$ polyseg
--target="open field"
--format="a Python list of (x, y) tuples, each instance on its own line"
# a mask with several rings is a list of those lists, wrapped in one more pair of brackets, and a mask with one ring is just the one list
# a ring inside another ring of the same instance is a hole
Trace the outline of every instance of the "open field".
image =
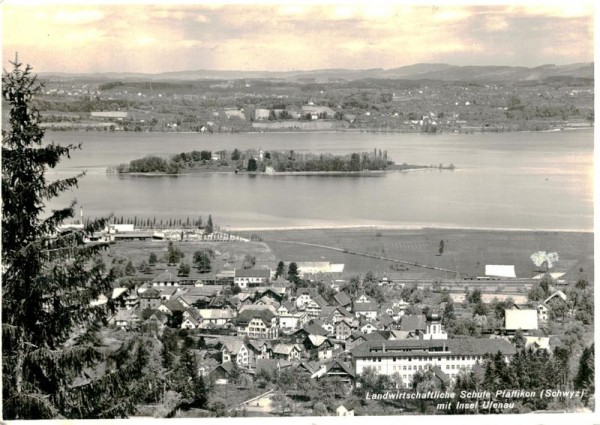
[[(215, 253), (215, 257), (212, 263), (214, 271), (225, 269), (232, 270), (237, 267), (241, 269), (246, 253), (256, 257), (256, 267), (267, 265), (273, 269), (276, 265), (275, 258), (266, 244), (259, 242), (229, 241), (225, 242), (199, 241), (185, 241), (183, 242), (174, 242), (174, 246), (181, 250), (185, 256), (183, 260), (191, 266), (190, 278), (196, 278), (200, 275), (193, 266), (193, 260), (194, 252), (204, 249), (212, 249)], [(143, 260), (147, 262), (150, 254), (155, 253), (158, 259), (156, 270), (153, 275), (144, 275), (138, 272), (139, 275), (151, 279), (166, 268), (166, 264), (162, 260), (167, 252), (168, 241), (151, 240), (153, 241), (122, 241), (112, 244), (106, 255), (108, 260), (115, 257), (125, 257), (131, 260), (136, 268)], [(169, 267), (170, 271), (176, 273), (177, 267)]]
[[(593, 254), (593, 233), (501, 231), (450, 229), (428, 229), (408, 230), (359, 228), (347, 229), (281, 230), (256, 232), (272, 250), (275, 257), (287, 261), (329, 261), (335, 263), (342, 262), (346, 264), (345, 273), (363, 274), (367, 271), (393, 272), (390, 268), (391, 262), (310, 246), (286, 243), (282, 241), (310, 243), (395, 259), (415, 262), (458, 271), (464, 275), (483, 276), (486, 264), (496, 264), (515, 265), (517, 277), (530, 278), (537, 274), (536, 269), (530, 258), (531, 254), (537, 251), (557, 252), (560, 260), (552, 268), (551, 272), (565, 272), (565, 280), (576, 280), (583, 275), (592, 280), (594, 275)], [(438, 271), (408, 266), (409, 270), (401, 273), (404, 278), (437, 278), (444, 274)], [(440, 240), (444, 240), (444, 251), (442, 255), (438, 254)]]
[[(494, 231), (453, 229), (420, 229), (414, 230), (354, 228), (350, 229), (316, 229), (257, 231), (263, 242), (212, 242), (190, 241), (173, 243), (185, 253), (184, 261), (192, 266), (191, 279), (199, 276), (192, 264), (194, 251), (208, 248), (214, 250), (213, 271), (241, 267), (246, 254), (256, 257), (256, 266), (267, 265), (273, 269), (280, 259), (286, 262), (323, 261), (345, 264), (344, 276), (363, 275), (369, 270), (377, 274), (391, 273), (404, 279), (453, 279), (457, 274), (438, 270), (434, 270), (350, 253), (343, 250), (392, 259), (417, 263), (460, 272), (464, 276), (483, 276), (486, 264), (514, 265), (518, 278), (530, 278), (538, 273), (529, 256), (536, 251), (558, 252), (559, 260), (550, 271), (566, 273), (564, 279), (574, 281), (583, 275), (592, 281), (594, 275), (593, 254), (593, 233), (553, 232)], [(123, 241), (111, 245), (106, 258), (122, 256), (132, 260), (136, 267), (154, 251), (160, 261), (167, 251), (168, 241)], [(444, 239), (444, 253), (439, 255), (439, 241)], [(159, 264), (155, 274), (165, 269), (166, 265)], [(322, 246), (303, 245), (313, 244)]]

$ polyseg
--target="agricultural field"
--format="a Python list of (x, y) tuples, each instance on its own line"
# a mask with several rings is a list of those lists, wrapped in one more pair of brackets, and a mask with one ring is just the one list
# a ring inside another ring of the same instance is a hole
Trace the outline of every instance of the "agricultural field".
[[(552, 267), (551, 272), (564, 272), (564, 280), (575, 281), (583, 276), (592, 281), (594, 275), (593, 252), (593, 233), (492, 231), (445, 229), (430, 229), (410, 230), (361, 228), (356, 229), (329, 229), (261, 231), (256, 234), (263, 240), (250, 242), (230, 241), (225, 242), (187, 241), (173, 243), (185, 254), (184, 261), (192, 266), (190, 279), (200, 276), (193, 266), (193, 252), (204, 249), (211, 249), (216, 253), (212, 265), (213, 271), (226, 270), (242, 267), (245, 255), (256, 257), (256, 268), (265, 265), (274, 269), (278, 261), (293, 262), (327, 261), (331, 263), (344, 263), (344, 277), (364, 274), (370, 270), (377, 275), (389, 273), (408, 279), (452, 279), (456, 274), (409, 265), (404, 265), (381, 259), (356, 255), (347, 251), (418, 263), (455, 271), (467, 276), (484, 276), (486, 264), (514, 265), (517, 277), (530, 278), (537, 274), (537, 269), (530, 257), (535, 251), (557, 252), (559, 259)], [(162, 262), (168, 246), (168, 241), (120, 241), (112, 245), (105, 255), (107, 260), (117, 257), (124, 257), (132, 261), (136, 267), (152, 253), (156, 254), (159, 262), (154, 275), (168, 267)], [(440, 243), (443, 239), (444, 243), (443, 251), (440, 256)], [(154, 277), (137, 273), (148, 279)], [(169, 267), (171, 271), (176, 272), (176, 267)]]
[[(191, 266), (190, 278), (196, 278), (200, 276), (193, 264), (194, 252), (205, 249), (212, 249), (216, 255), (212, 262), (212, 271), (227, 270), (232, 270), (236, 268), (241, 268), (246, 255), (250, 255), (256, 258), (256, 267), (266, 265), (272, 268), (276, 267), (276, 259), (269, 248), (265, 243), (252, 241), (185, 241), (181, 242), (174, 242), (174, 246), (184, 253), (183, 261)], [(104, 254), (108, 264), (116, 257), (123, 257), (132, 261), (133, 265), (137, 268), (143, 260), (147, 262), (151, 253), (155, 253), (158, 259), (153, 275), (145, 275), (138, 272), (139, 277), (144, 277), (149, 280), (167, 268), (176, 275), (178, 267), (167, 267), (163, 260), (168, 248), (168, 241), (151, 240), (153, 241), (120, 241), (110, 245), (109, 250)]]
[[(565, 272), (565, 280), (576, 280), (583, 276), (592, 281), (594, 275), (593, 252), (593, 233), (494, 231), (451, 229), (430, 229), (408, 230), (362, 228), (358, 229), (332, 229), (265, 231), (258, 234), (271, 249), (275, 257), (287, 261), (319, 261), (342, 262), (346, 264), (345, 272), (362, 274), (368, 271), (390, 271), (391, 262), (306, 245), (292, 244), (287, 242), (309, 243), (401, 260), (415, 262), (458, 271), (464, 275), (483, 276), (486, 264), (514, 265), (517, 277), (530, 278), (537, 274), (537, 269), (530, 257), (535, 251), (558, 252), (559, 259), (553, 267), (551, 272)], [(407, 278), (440, 278), (441, 272), (409, 266), (407, 271), (401, 274)], [(441, 256), (438, 250), (443, 239), (444, 247)]]

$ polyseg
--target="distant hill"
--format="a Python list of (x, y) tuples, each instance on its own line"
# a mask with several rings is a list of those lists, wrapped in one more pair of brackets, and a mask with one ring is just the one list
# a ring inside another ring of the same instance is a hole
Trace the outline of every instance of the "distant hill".
[(580, 63), (560, 66), (552, 65), (545, 65), (531, 68), (506, 66), (462, 66), (434, 63), (430, 64), (422, 63), (402, 67), (389, 69), (371, 69), (361, 70), (339, 69), (329, 69), (302, 71), (273, 72), (269, 71), (207, 70), (198, 70), (158, 73), (158, 74), (112, 72), (108, 73), (75, 74), (63, 73), (40, 73), (40, 77), (45, 78), (105, 80), (166, 81), (186, 81), (208, 79), (224, 80), (239, 79), (275, 79), (306, 82), (323, 82), (350, 81), (362, 79), (392, 79), (458, 81), (466, 82), (471, 81), (523, 81), (538, 80), (554, 77), (594, 78), (594, 63)]

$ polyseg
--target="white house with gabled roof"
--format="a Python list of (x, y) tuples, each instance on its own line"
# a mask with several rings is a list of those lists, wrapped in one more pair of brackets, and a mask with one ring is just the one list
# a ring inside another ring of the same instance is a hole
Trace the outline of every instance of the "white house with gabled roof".
[(271, 275), (270, 269), (267, 268), (263, 269), (235, 269), (234, 280), (234, 285), (236, 285), (243, 289), (250, 287), (260, 286), (268, 283), (270, 279)]

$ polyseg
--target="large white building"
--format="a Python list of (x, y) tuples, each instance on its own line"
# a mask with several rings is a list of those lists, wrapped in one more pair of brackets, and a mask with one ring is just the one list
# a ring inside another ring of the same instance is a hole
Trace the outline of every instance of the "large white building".
[(432, 340), (422, 340), (410, 339), (404, 340), (368, 341), (352, 349), (352, 359), (354, 370), (357, 375), (362, 374), (366, 368), (371, 367), (378, 373), (389, 375), (398, 374), (406, 388), (410, 386), (417, 371), (426, 371), (437, 365), (452, 381), (462, 370), (469, 370), (477, 363), (482, 363), (486, 354), (494, 354), (500, 351), (507, 363), (516, 352), (515, 347), (507, 341), (500, 339), (470, 338), (468, 339)]
[(242, 289), (264, 285), (268, 283), (270, 279), (271, 275), (271, 270), (266, 268), (264, 269), (235, 269), (234, 281), (234, 285), (238, 285)]
[(307, 311), (297, 311), (299, 312), (283, 313), (278, 313), (279, 325), (280, 329), (289, 331), (299, 329), (306, 323), (307, 323), (309, 318)]
[(344, 269), (344, 264), (332, 264), (329, 262), (298, 262), (297, 265), (299, 274), (302, 278), (306, 278), (313, 275), (323, 274), (338, 273), (342, 273)]
[(499, 278), (516, 278), (515, 267), (514, 265), (485, 265), (485, 276)]
[(515, 331), (519, 329), (526, 331), (534, 330), (538, 329), (538, 309), (518, 309), (514, 308), (505, 310), (505, 329), (508, 331)]

